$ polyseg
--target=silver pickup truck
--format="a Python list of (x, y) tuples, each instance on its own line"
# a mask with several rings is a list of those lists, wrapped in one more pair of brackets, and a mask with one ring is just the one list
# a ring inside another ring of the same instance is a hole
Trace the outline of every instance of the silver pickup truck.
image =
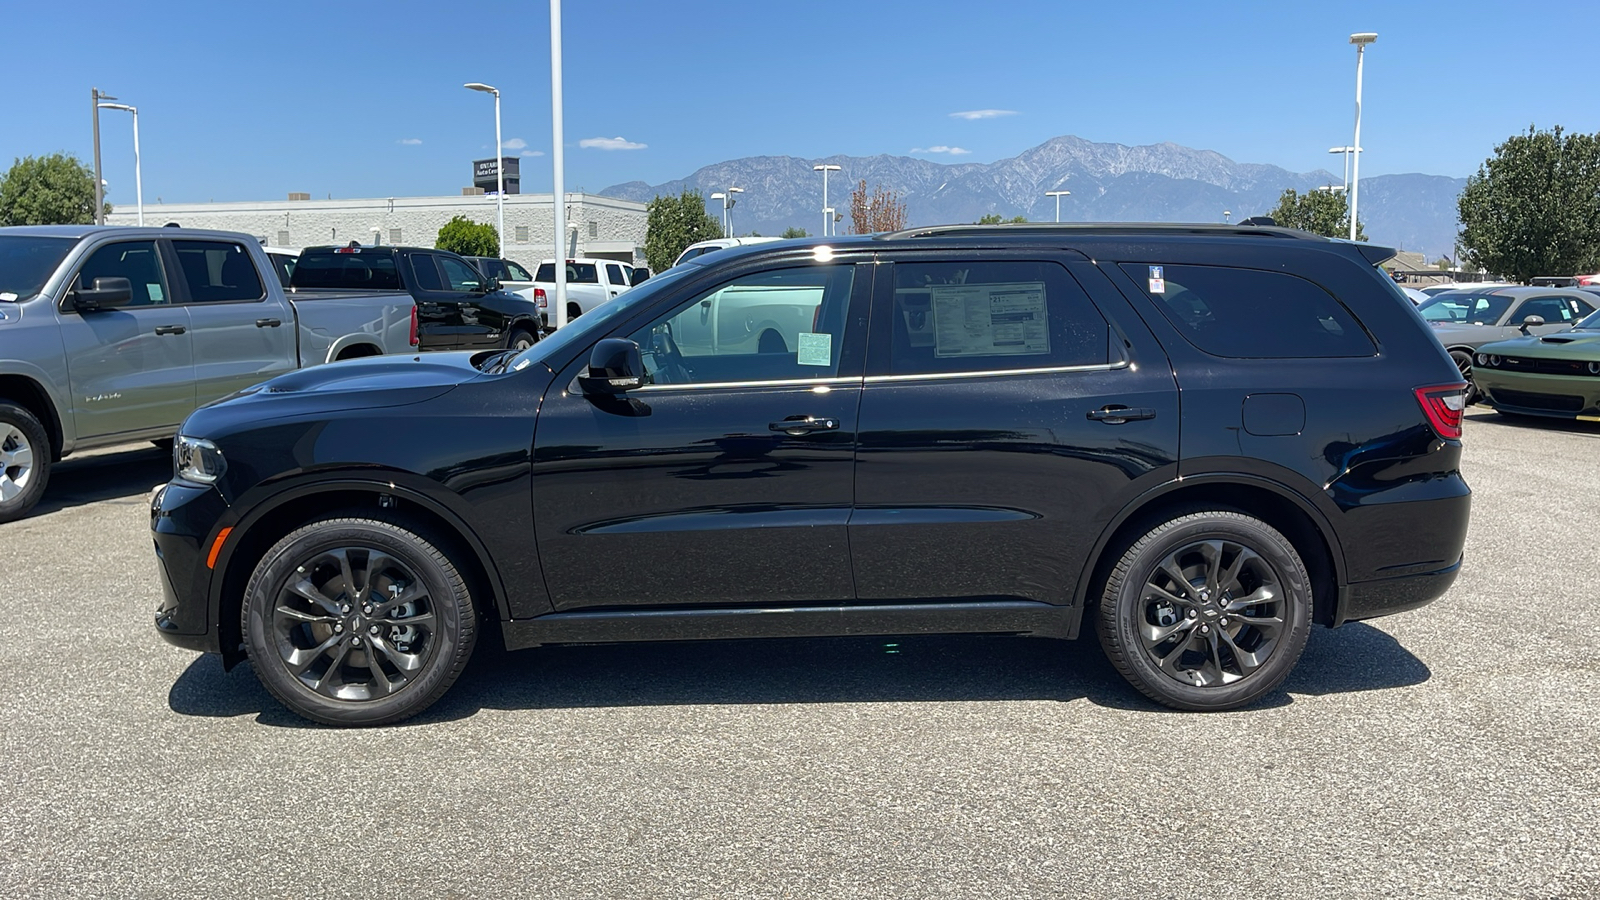
[(194, 408), (294, 369), (353, 357), (412, 352), (417, 344), (416, 304), (407, 293), (287, 297), (256, 240), (241, 234), (191, 229), (76, 226), (0, 227), (0, 523), (24, 516), (42, 496), (51, 465), (73, 451), (135, 440), (166, 441)]

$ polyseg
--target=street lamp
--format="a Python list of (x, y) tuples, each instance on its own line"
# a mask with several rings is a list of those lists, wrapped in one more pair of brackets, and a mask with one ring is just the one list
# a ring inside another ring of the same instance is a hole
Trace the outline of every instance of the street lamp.
[(1355, 148), (1347, 146), (1329, 148), (1328, 152), (1332, 154), (1336, 153), (1344, 155), (1344, 180), (1345, 190), (1348, 191), (1350, 180), (1350, 155), (1355, 152)]
[(470, 90), (492, 94), (495, 102), (496, 154), (495, 158), (497, 179), (497, 238), (498, 242), (497, 256), (504, 259), (504, 186), (501, 129), (500, 93), (496, 88), (482, 83), (468, 83), (463, 86)]
[(1046, 192), (1046, 196), (1051, 196), (1055, 197), (1056, 203), (1056, 214), (1055, 219), (1056, 223), (1060, 224), (1060, 202), (1062, 196), (1067, 196), (1072, 192), (1064, 190)]
[(1356, 238), (1358, 221), (1359, 175), (1361, 113), (1362, 79), (1365, 47), (1377, 39), (1377, 33), (1355, 33), (1350, 36), (1350, 43), (1357, 46), (1356, 98), (1354, 136), (1350, 151), (1354, 157), (1349, 191), (1350, 201), (1350, 216), (1349, 237), (1353, 242)]
[(828, 171), (841, 171), (841, 166), (833, 164), (819, 164), (813, 166), (813, 171), (821, 171), (823, 175), (823, 192), (822, 196), (823, 216), (823, 229), (822, 236), (827, 237), (830, 231), (832, 209), (828, 206)]
[(99, 113), (102, 101), (118, 99), (100, 91), (96, 88), (92, 88), (92, 110), (95, 198), (94, 221), (96, 225), (104, 225), (104, 183), (101, 165), (100, 142)]
[(725, 237), (732, 237), (731, 228), (731, 208), (737, 202), (731, 194), (744, 192), (743, 188), (731, 187), (724, 192), (713, 193), (710, 199), (722, 201), (722, 223)]
[(1231, 210), (1226, 210), (1225, 208), (1224, 212), (1225, 220), (1225, 224), (1231, 224)]
[(727, 232), (727, 199), (725, 194), (721, 192), (715, 192), (711, 194), (709, 199), (722, 201), (721, 212), (721, 225), (725, 237)]
[(130, 105), (115, 103), (99, 102), (96, 107), (107, 109), (116, 109), (130, 112), (132, 116), (136, 182), (136, 199), (138, 219), (138, 225), (142, 227), (144, 223), (142, 205), (142, 177), (140, 159), (138, 116), (138, 111), (136, 107)]

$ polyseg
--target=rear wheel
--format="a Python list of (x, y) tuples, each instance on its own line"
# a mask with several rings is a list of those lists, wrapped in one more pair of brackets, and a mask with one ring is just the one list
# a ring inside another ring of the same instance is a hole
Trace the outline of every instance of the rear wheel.
[(265, 554), (247, 585), (241, 624), (249, 654), (262, 683), (285, 706), (307, 719), (339, 726), (379, 725), (403, 720), (423, 711), (445, 693), (466, 666), (476, 639), (473, 604), (464, 580), (437, 543), (412, 529), (390, 522), (356, 518), (334, 518), (310, 523), (283, 538)]
[(0, 400), (0, 523), (22, 518), (38, 503), (44, 492), (50, 475), (51, 451), (47, 433), (38, 419), (27, 408)]
[(1192, 710), (1225, 710), (1248, 704), (1276, 688), (1295, 666), (1308, 638), (1312, 604), (1309, 575), (1293, 545), (1280, 533), (1260, 520), (1236, 512), (1217, 510), (1186, 514), (1155, 527), (1127, 548), (1107, 581), (1096, 624), (1110, 661), (1133, 686), (1163, 705)]

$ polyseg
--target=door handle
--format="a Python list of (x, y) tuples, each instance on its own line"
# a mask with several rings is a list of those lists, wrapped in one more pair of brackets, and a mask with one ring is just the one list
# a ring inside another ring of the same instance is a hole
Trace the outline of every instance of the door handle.
[(157, 326), (154, 330), (155, 335), (180, 335), (186, 333), (186, 327), (181, 325), (165, 325)]
[(1113, 425), (1123, 424), (1129, 421), (1151, 419), (1155, 418), (1156, 410), (1149, 408), (1132, 408), (1116, 405), (1107, 406), (1087, 413), (1088, 419), (1102, 422)]
[(836, 431), (839, 427), (838, 419), (809, 416), (794, 416), (781, 421), (769, 423), (769, 430), (783, 433), (793, 436), (797, 436), (826, 431)]
[(279, 327), (282, 323), (280, 319), (276, 318), (261, 318), (254, 321), (257, 328), (271, 327)]

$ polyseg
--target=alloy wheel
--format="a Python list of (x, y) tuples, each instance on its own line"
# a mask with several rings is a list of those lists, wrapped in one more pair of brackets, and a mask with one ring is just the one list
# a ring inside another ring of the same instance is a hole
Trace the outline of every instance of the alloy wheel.
[(1232, 685), (1249, 676), (1268, 661), (1286, 631), (1286, 596), (1278, 573), (1262, 555), (1234, 540), (1213, 539), (1189, 543), (1166, 555), (1154, 569), (1141, 589), (1137, 632), (1144, 651), (1160, 672), (1183, 685), (1208, 687)]
[(34, 451), (24, 432), (15, 425), (0, 422), (0, 502), (9, 501), (23, 493), (34, 476)]

